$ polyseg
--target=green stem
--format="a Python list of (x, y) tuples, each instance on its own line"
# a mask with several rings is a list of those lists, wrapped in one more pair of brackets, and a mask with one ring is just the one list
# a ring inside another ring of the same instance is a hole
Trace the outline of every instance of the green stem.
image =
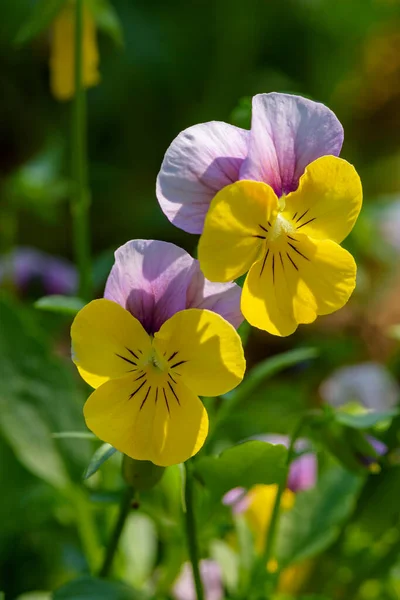
[(68, 496), (73, 504), (76, 523), (83, 550), (91, 572), (92, 574), (97, 570), (98, 566), (100, 544), (99, 543), (98, 534), (91, 507), (87, 498), (80, 488), (76, 486), (72, 486), (68, 492)]
[(75, 94), (73, 103), (72, 124), (72, 171), (74, 183), (74, 190), (71, 205), (73, 232), (73, 241), (75, 257), (79, 272), (79, 293), (82, 298), (88, 300), (92, 297), (92, 274), (90, 248), (89, 210), (90, 196), (87, 178), (86, 118), (86, 97), (83, 82), (83, 0), (75, 0), (75, 44), (74, 48), (75, 64)]
[(286, 474), (284, 479), (279, 485), (273, 508), (270, 524), (266, 536), (264, 550), (262, 559), (263, 567), (267, 566), (272, 558), (274, 558), (276, 536), (280, 518), (280, 512), (282, 496), (286, 488), (289, 474), (290, 465), (295, 454), (295, 444), (300, 434), (305, 422), (305, 417), (302, 417), (293, 432), (288, 450), (286, 466)]
[(190, 462), (186, 460), (185, 465), (186, 480), (185, 483), (185, 498), (186, 508), (185, 519), (189, 556), (191, 562), (196, 592), (197, 600), (204, 600), (204, 596), (203, 587), (200, 574), (199, 565), (199, 560), (197, 544), (196, 522), (195, 520), (193, 500), (193, 476)]
[(133, 488), (127, 487), (121, 501), (118, 517), (108, 545), (102, 566), (99, 573), (99, 577), (106, 577), (109, 575), (120, 538), (128, 515), (130, 511), (134, 492)]

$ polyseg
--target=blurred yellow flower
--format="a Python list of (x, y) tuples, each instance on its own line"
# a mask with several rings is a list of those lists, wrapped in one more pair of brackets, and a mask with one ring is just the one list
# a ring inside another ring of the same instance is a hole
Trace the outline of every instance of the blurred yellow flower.
[[(256, 550), (259, 554), (263, 551), (265, 540), (269, 526), (278, 489), (278, 485), (255, 485), (249, 492), (247, 496), (249, 503), (248, 507), (245, 513), (245, 517), (254, 536)], [(304, 561), (300, 563), (292, 565), (281, 572), (280, 577), (278, 590), (282, 593), (292, 594), (297, 592), (301, 587), (311, 571), (312, 565), (312, 561)], [(285, 489), (282, 496), (281, 503), (281, 511), (287, 511), (292, 509), (295, 501), (295, 495), (290, 489)], [(266, 567), (272, 574), (278, 570), (279, 565), (276, 559), (272, 558)]]
[[(66, 2), (54, 20), (52, 26), (50, 49), (50, 84), (53, 95), (59, 100), (69, 100), (74, 96), (75, 88), (75, 10), (74, 2)], [(87, 88), (97, 85), (101, 79), (98, 68), (99, 58), (97, 43), (95, 22), (91, 13), (85, 4), (83, 14), (83, 28), (82, 51), (83, 56), (82, 73), (83, 86)]]

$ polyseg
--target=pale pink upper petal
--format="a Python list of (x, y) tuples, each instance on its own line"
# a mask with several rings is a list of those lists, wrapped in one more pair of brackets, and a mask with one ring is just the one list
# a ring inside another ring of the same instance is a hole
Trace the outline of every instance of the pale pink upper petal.
[(261, 181), (270, 185), (279, 197), (297, 189), (299, 179), (309, 163), (324, 155), (339, 155), (343, 141), (343, 128), (334, 113), (324, 105), (295, 95), (271, 93), (257, 95), (253, 98), (252, 109), (252, 120), (248, 154), (241, 167), (240, 178)]
[(156, 191), (158, 200), (163, 211), (169, 220), (178, 227), (190, 233), (201, 233), (210, 202), (220, 189), (238, 180), (240, 167), (247, 153), (248, 131), (236, 127), (222, 122), (215, 121), (190, 127), (179, 134), (171, 144), (166, 153), (157, 180)]
[(237, 327), (243, 320), (240, 309), (240, 289), (236, 284), (230, 283), (214, 285), (207, 281), (201, 273), (198, 261), (194, 259), (184, 250), (171, 243), (151, 240), (133, 240), (118, 249), (115, 254), (115, 263), (107, 280), (104, 297), (118, 303), (125, 308), (139, 320), (148, 333), (156, 333), (165, 321), (177, 312), (189, 308), (207, 308), (221, 315)]

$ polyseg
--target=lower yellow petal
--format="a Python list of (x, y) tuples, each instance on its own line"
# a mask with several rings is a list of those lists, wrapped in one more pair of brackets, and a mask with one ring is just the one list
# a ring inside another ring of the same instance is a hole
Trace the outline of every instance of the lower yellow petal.
[[(66, 100), (74, 97), (75, 87), (75, 39), (75, 10), (74, 3), (66, 2), (53, 22), (52, 30), (50, 63), (51, 89), (54, 96), (60, 100)], [(97, 45), (95, 22), (90, 11), (85, 7), (83, 14), (83, 27), (82, 50), (83, 59), (82, 70), (83, 86), (88, 87), (96, 85), (100, 79), (98, 68), (99, 56)]]
[(128, 373), (138, 373), (142, 363), (146, 361), (151, 351), (151, 343), (148, 335), (138, 320), (118, 304), (107, 299), (93, 300), (81, 310), (74, 319), (71, 330), (73, 360), (76, 365), (83, 379), (90, 385), (95, 388), (110, 379), (121, 377)]
[(318, 315), (329, 314), (341, 308), (348, 300), (355, 287), (356, 265), (352, 256), (337, 244), (329, 240), (313, 240), (303, 235), (283, 237), (267, 245), (264, 257), (252, 266), (244, 285), (241, 308), (245, 317), (252, 325), (276, 335), (287, 336), (294, 332), (298, 324), (313, 322)]
[(247, 271), (259, 255), (262, 243), (276, 218), (278, 207), (278, 200), (272, 188), (264, 183), (252, 181), (239, 181), (231, 185), (227, 186), (217, 193), (211, 203), (205, 221), (204, 229), (199, 244), (198, 255), (201, 268), (206, 277), (212, 281), (225, 282), (235, 279)]
[(88, 428), (104, 441), (109, 443), (120, 451), (136, 460), (148, 460), (160, 466), (167, 466), (185, 461), (198, 452), (204, 443), (208, 432), (208, 418), (206, 410), (198, 397), (179, 381), (173, 383), (165, 374), (158, 372), (153, 366), (148, 366), (142, 379), (137, 380), (131, 376), (111, 380), (99, 387), (88, 399), (84, 408), (84, 414)]
[(169, 370), (174, 378), (182, 380), (186, 385), (196, 393), (203, 396), (214, 396), (226, 393), (238, 385), (243, 378), (245, 370), (245, 362), (242, 344), (239, 336), (233, 326), (217, 314), (208, 310), (198, 309), (188, 309), (177, 313), (167, 321), (155, 335), (153, 344), (159, 356), (163, 356), (165, 363), (162, 368)]

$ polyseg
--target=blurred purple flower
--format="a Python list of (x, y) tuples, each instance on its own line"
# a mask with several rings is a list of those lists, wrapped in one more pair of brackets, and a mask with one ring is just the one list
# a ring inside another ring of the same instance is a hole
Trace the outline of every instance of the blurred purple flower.
[(252, 100), (252, 119), (250, 131), (217, 121), (195, 125), (181, 132), (171, 144), (166, 153), (157, 180), (157, 198), (164, 213), (174, 225), (191, 233), (201, 233), (206, 215), (213, 197), (226, 186), (243, 179), (264, 182), (271, 186), (279, 197), (297, 189), (299, 179), (309, 164), (322, 156), (328, 155), (339, 156), (343, 141), (343, 128), (334, 114), (325, 105), (294, 95), (270, 93), (255, 95)]
[(171, 243), (149, 240), (135, 240), (126, 243), (115, 252), (115, 263), (107, 280), (104, 297), (119, 304), (139, 320), (148, 333), (152, 334), (160, 329), (161, 325), (177, 312), (189, 308), (207, 309), (219, 314), (237, 328), (244, 321), (240, 308), (240, 287), (233, 283), (210, 283), (204, 276), (200, 270), (198, 261), (192, 258), (187, 252)]
[[(388, 452), (388, 447), (380, 440), (369, 435), (366, 435), (365, 438), (366, 440), (372, 447), (378, 455), (380, 457), (384, 456)], [(357, 454), (358, 458), (363, 465), (367, 467), (377, 463), (377, 457), (373, 456), (368, 456), (364, 454)]]
[[(296, 493), (310, 489), (316, 485), (318, 468), (317, 459), (315, 453), (309, 450), (309, 443), (305, 439), (301, 439), (296, 442), (295, 447), (296, 451), (302, 454), (292, 461), (289, 472), (287, 487), (290, 491)], [(237, 487), (227, 492), (222, 499), (223, 504), (232, 507), (233, 514), (240, 514), (245, 512), (249, 507), (250, 503), (246, 488)], [(272, 444), (281, 444), (287, 447), (289, 446), (289, 437), (277, 434), (268, 434), (257, 438)]]
[[(204, 588), (205, 600), (223, 600), (224, 594), (223, 590), (221, 569), (215, 561), (209, 560), (202, 560), (200, 563), (200, 572)], [(177, 600), (196, 600), (196, 595), (191, 565), (189, 563), (185, 563), (182, 568), (179, 576), (173, 588), (173, 597)]]
[[(287, 488), (296, 493), (310, 489), (316, 485), (318, 468), (317, 459), (315, 453), (310, 450), (310, 445), (308, 441), (304, 439), (298, 439), (295, 444), (295, 449), (300, 455), (292, 461), (289, 472)], [(271, 444), (282, 444), (288, 448), (290, 441), (288, 436), (276, 434), (268, 434), (259, 438)]]
[(20, 247), (13, 251), (10, 255), (0, 258), (0, 285), (9, 278), (22, 296), (33, 292), (35, 296), (60, 294), (63, 295), (70, 295), (76, 293), (78, 281), (77, 273), (75, 267), (65, 259), (55, 257), (35, 249), (26, 247)]
[(396, 252), (400, 252), (400, 200), (395, 200), (383, 209), (379, 218), (379, 228), (383, 238)]
[(400, 390), (396, 381), (387, 369), (382, 364), (371, 362), (365, 362), (357, 365), (339, 368), (330, 375), (320, 386), (320, 395), (324, 401), (333, 406), (338, 407), (356, 401), (369, 410), (384, 411), (394, 407), (399, 401)]
[(249, 500), (246, 488), (237, 487), (229, 491), (224, 495), (222, 500), (223, 504), (227, 506), (231, 506), (233, 514), (240, 514), (246, 511), (249, 506)]

